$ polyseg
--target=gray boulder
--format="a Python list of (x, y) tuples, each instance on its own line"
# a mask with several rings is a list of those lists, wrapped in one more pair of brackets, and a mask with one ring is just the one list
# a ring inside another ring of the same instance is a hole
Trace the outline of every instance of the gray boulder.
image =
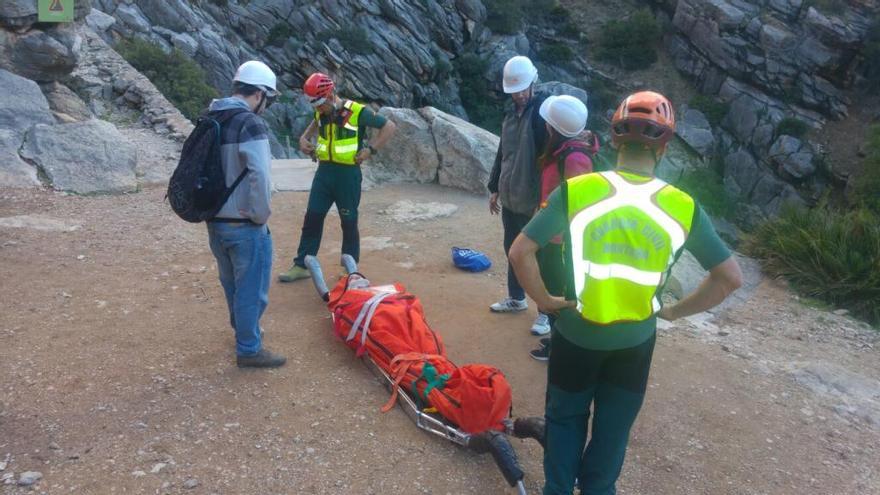
[(724, 160), (724, 185), (726, 190), (734, 197), (741, 197), (746, 198), (750, 196), (759, 177), (759, 170), (758, 165), (752, 155), (747, 151), (742, 149), (726, 156)]
[(45, 174), (52, 186), (58, 189), (83, 194), (132, 192), (137, 188), (135, 169), (137, 161), (137, 153), (135, 147), (125, 140), (113, 124), (98, 120), (91, 120), (86, 122), (54, 125), (37, 124), (27, 133), (21, 155), (36, 165)]
[(116, 22), (115, 18), (99, 10), (93, 8), (90, 13), (86, 16), (86, 24), (97, 33), (102, 33), (108, 30)]
[(500, 139), (499, 137), (462, 119), (444, 113), (432, 107), (425, 107), (418, 111), (431, 124), (440, 161), (438, 176), (439, 184), (466, 190), (476, 193), (485, 194), (490, 171), (494, 161)]
[(0, 4), (0, 25), (13, 29), (25, 29), (37, 21), (38, 10), (37, 9), (37, 1), (33, 0), (3, 0)]
[(680, 119), (676, 124), (676, 132), (682, 140), (703, 157), (709, 156), (714, 153), (715, 143), (715, 138), (710, 124), (704, 115), (698, 110), (685, 107), (682, 110)]
[(41, 85), (42, 90), (56, 119), (61, 123), (67, 123), (84, 121), (93, 118), (92, 114), (88, 107), (79, 96), (66, 86), (57, 81)]
[(132, 5), (123, 3), (117, 7), (113, 14), (116, 18), (120, 20), (122, 25), (134, 31), (139, 32), (146, 33), (150, 32), (151, 26), (150, 21), (146, 18), (137, 5)]
[(810, 176), (816, 171), (815, 158), (814, 152), (810, 146), (799, 139), (792, 136), (782, 135), (774, 142), (770, 149), (768, 159), (780, 172), (783, 172), (795, 179), (802, 179)]
[(172, 36), (171, 41), (172, 45), (183, 52), (193, 59), (198, 51), (199, 45), (195, 39), (186, 33), (177, 33)]
[(5, 94), (15, 96), (11, 97), (0, 98), (0, 129), (9, 129), (23, 134), (33, 124), (54, 124), (55, 120), (50, 110), (49, 104), (37, 84), (32, 81), (2, 69), (0, 69), (0, 85), (4, 90)]
[(400, 181), (409, 181), (421, 183), (436, 182), (440, 165), (440, 159), (430, 123), (416, 110), (385, 107), (378, 112), (398, 125), (396, 133), (376, 157), (370, 160), (364, 168), (364, 172), (373, 183)]
[(33, 80), (40, 81), (47, 81), (58, 80), (70, 74), (76, 66), (79, 60), (79, 51), (83, 40), (71, 27), (63, 26), (57, 26), (45, 31), (34, 29), (19, 37), (12, 49), (12, 60), (16, 73)]
[(23, 161), (19, 155), (19, 149), (22, 143), (22, 135), (11, 130), (5, 129), (0, 129), (0, 187), (30, 187), (39, 186), (40, 182), (37, 177), (37, 172), (35, 168)]

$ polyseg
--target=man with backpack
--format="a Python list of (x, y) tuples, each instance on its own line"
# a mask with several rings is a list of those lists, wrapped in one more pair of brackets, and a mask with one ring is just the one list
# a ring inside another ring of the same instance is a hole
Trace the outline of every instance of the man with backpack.
[(277, 96), (276, 76), (268, 66), (258, 61), (247, 61), (239, 67), (233, 79), (232, 96), (211, 102), (208, 115), (221, 122), (220, 133), (220, 157), (226, 185), (233, 188), (221, 209), (207, 223), (211, 249), (217, 261), (219, 277), (225, 293), (232, 327), (235, 331), (237, 362), (238, 367), (268, 368), (281, 366), (286, 362), (286, 358), (263, 347), (259, 321), (268, 303), (273, 245), (267, 222), (271, 214), (270, 205), (271, 192), (269, 131), (266, 123), (259, 115), (269, 107)]
[[(567, 180), (550, 196), (547, 204), (524, 229), (511, 248), (509, 257), (524, 288), (542, 310), (558, 314), (550, 351), (545, 411), (546, 427), (544, 495), (571, 495), (576, 479), (581, 495), (612, 495), (624, 461), (630, 430), (643, 403), (656, 336), (656, 317), (671, 321), (715, 307), (743, 283), (738, 262), (717, 235), (708, 216), (689, 195), (655, 177), (654, 171), (675, 131), (675, 119), (671, 103), (659, 93), (646, 91), (627, 96), (614, 114), (611, 126), (612, 144), (619, 151), (616, 170), (586, 174)], [(690, 252), (710, 274), (696, 290), (672, 306), (662, 306), (660, 297), (670, 270), (684, 249)], [(535, 254), (560, 233), (564, 235), (565, 257), (564, 298), (550, 295), (541, 278)], [(589, 443), (587, 437), (591, 403), (594, 408)]]
[[(396, 129), (396, 124), (384, 117), (375, 113), (368, 106), (338, 97), (331, 77), (321, 73), (314, 73), (305, 82), (303, 91), (315, 110), (314, 118), (299, 139), (299, 149), (320, 162), (311, 186), (297, 254), (288, 270), (277, 277), (280, 282), (291, 282), (311, 277), (304, 263), (306, 255), (317, 255), (322, 237), (324, 221), (331, 207), (335, 202), (340, 217), (342, 232), (342, 254), (351, 255), (355, 260), (359, 261), (360, 243), (358, 225), (358, 209), (361, 196), (362, 175), (360, 165), (371, 157), (390, 140)], [(370, 143), (365, 142), (367, 128), (379, 129), (378, 133)]]
[[(515, 56), (508, 60), (503, 69), (502, 85), (504, 92), (510, 95), (512, 104), (505, 112), (498, 150), (487, 187), (490, 193), (489, 210), (492, 215), (500, 213), (504, 232), (504, 247), (506, 255), (513, 241), (532, 217), (538, 206), (540, 184), (536, 161), (539, 150), (543, 150), (547, 136), (545, 122), (538, 110), (545, 97), (535, 94), (534, 88), (538, 77), (538, 71), (529, 58), (522, 56)], [(528, 307), (524, 292), (511, 265), (508, 265), (507, 284), (508, 293), (505, 299), (490, 305), (490, 311), (497, 313), (524, 312)], [(534, 335), (546, 335), (551, 329), (546, 315), (539, 313), (531, 329)]]

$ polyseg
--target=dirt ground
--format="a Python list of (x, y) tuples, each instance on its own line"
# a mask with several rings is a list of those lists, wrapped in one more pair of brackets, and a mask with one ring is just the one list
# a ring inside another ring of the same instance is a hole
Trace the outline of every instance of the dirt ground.
[[(234, 364), (233, 337), (204, 226), (184, 224), (162, 203), (162, 189), (115, 197), (79, 197), (50, 192), (0, 190), (0, 475), (16, 481), (24, 471), (40, 471), (44, 478), (31, 488), (0, 483), (0, 493), (167, 494), (512, 494), (489, 458), (475, 455), (418, 431), (401, 411), (378, 412), (388, 393), (331, 333), (328, 315), (308, 282), (272, 286), (264, 323), (267, 347), (288, 355), (288, 365), (275, 371), (239, 370)], [(875, 415), (880, 364), (875, 333), (846, 317), (805, 307), (775, 282), (765, 281), (746, 305), (728, 310), (711, 321), (685, 321), (660, 331), (646, 403), (636, 425), (619, 485), (619, 494), (817, 494), (880, 495), (880, 415)], [(362, 211), (362, 271), (375, 282), (399, 280), (422, 298), (430, 324), (442, 334), (456, 363), (483, 362), (501, 367), (513, 387), (515, 415), (542, 414), (546, 366), (527, 357), (536, 340), (527, 333), (535, 311), (511, 316), (491, 315), (486, 306), (504, 295), (506, 264), (501, 253), (501, 221), (489, 216), (484, 199), (438, 186), (387, 186), (365, 192)], [(307, 193), (276, 194), (271, 225), (275, 244), (275, 273), (287, 266), (295, 248)], [(401, 200), (455, 204), (459, 210), (447, 217), (401, 223), (384, 211)], [(484, 249), (496, 264), (480, 275), (456, 271), (449, 260), (452, 245)], [(531, 493), (540, 493), (542, 451), (535, 442), (515, 440)], [(326, 272), (335, 273), (339, 247), (338, 217), (329, 216), (321, 256)], [(843, 367), (860, 387), (826, 378), (822, 369)]]

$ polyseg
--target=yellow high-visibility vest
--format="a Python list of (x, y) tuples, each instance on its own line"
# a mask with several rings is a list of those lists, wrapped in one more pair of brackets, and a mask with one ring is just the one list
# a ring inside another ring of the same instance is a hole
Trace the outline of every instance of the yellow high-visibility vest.
[(315, 112), (315, 118), (320, 127), (317, 140), (316, 155), (318, 160), (347, 165), (356, 165), (355, 158), (358, 151), (359, 140), (358, 121), (363, 105), (346, 99), (342, 107), (347, 111), (341, 122), (336, 117), (328, 124), (321, 127), (321, 116), (319, 112)]
[(664, 285), (664, 279), (689, 235), (696, 206), (694, 200), (689, 195), (657, 178), (650, 178), (624, 172), (611, 171), (578, 176), (567, 181), (567, 209), (571, 242), (570, 255), (578, 313), (586, 320), (598, 324), (606, 324), (647, 320), (660, 309), (659, 290)]

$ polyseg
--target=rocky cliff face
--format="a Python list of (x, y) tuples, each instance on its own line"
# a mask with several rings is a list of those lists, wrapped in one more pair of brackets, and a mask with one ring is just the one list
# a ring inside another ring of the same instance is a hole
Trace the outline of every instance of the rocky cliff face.
[(716, 132), (719, 152), (724, 164), (724, 181), (730, 193), (746, 200), (766, 214), (775, 214), (784, 202), (809, 203), (818, 199), (833, 175), (817, 173), (824, 156), (821, 146), (779, 132), (779, 125), (785, 118), (796, 118), (819, 130), (830, 119), (846, 119), (850, 102), (846, 94), (857, 81), (862, 49), (867, 31), (878, 14), (878, 3), (870, 1), (839, 2), (840, 11), (835, 14), (823, 13), (803, 0), (679, 0), (663, 4), (671, 14), (674, 33), (666, 38), (667, 48), (679, 70), (693, 79), (702, 92), (712, 95), (729, 104), (729, 110)]
[(193, 125), (181, 115), (144, 76), (138, 73), (90, 29), (86, 20), (92, 13), (90, 0), (76, 1), (75, 22), (68, 24), (37, 23), (37, 2), (33, 0), (4, 0), (0, 6), (0, 86), (3, 92), (0, 101), (0, 185), (20, 187), (46, 185), (63, 190), (86, 194), (134, 191), (144, 181), (161, 181), (168, 177), (168, 170), (156, 171), (149, 169), (161, 164), (168, 168), (175, 144), (158, 139), (149, 142), (167, 150), (161, 160), (138, 161), (139, 154), (152, 156), (162, 151), (140, 149), (129, 137), (138, 133), (121, 130), (107, 119), (136, 125), (140, 123), (180, 141), (191, 131)]
[(235, 69), (242, 61), (253, 58), (262, 59), (279, 72), (282, 84), (289, 89), (300, 88), (305, 78), (313, 71), (322, 71), (334, 76), (342, 94), (393, 106), (411, 107), (430, 102), (462, 114), (456, 85), (443, 77), (450, 68), (450, 60), (470, 41), (475, 28), (485, 17), (485, 10), (480, 0), (443, 0), (439, 1), (389, 0), (310, 2), (293, 2), (289, 0), (253, 0), (249, 2), (229, 2), (222, 7), (211, 1), (193, 2), (182, 0), (139, 0), (124, 2), (113, 0), (94, 0), (96, 8), (114, 17), (116, 22), (107, 27), (106, 39), (140, 37), (168, 48), (177, 47), (197, 60), (208, 72), (213, 85), (222, 90), (229, 89)]

